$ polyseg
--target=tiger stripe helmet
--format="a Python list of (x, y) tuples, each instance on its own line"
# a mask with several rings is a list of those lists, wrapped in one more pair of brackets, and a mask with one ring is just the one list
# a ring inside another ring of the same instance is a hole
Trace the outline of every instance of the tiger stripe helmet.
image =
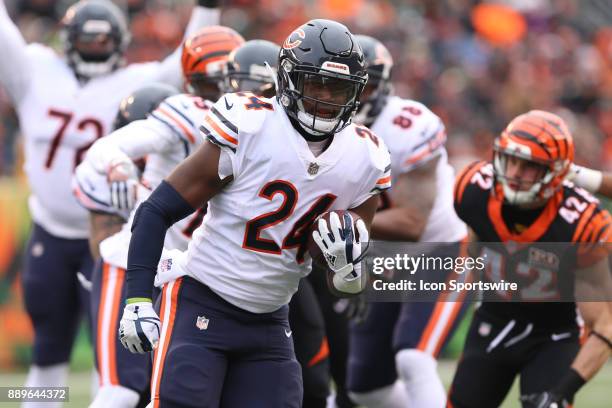
[(228, 27), (218, 26), (211, 26), (201, 29), (189, 37), (183, 44), (181, 62), (186, 89), (191, 93), (212, 101), (216, 101), (221, 96), (223, 87), (223, 71), (230, 52), (245, 42), (244, 38), (234, 30)]
[[(496, 182), (502, 185), (504, 199), (511, 204), (523, 205), (547, 200), (560, 188), (574, 158), (574, 144), (572, 136), (564, 120), (559, 116), (549, 112), (538, 110), (532, 110), (513, 119), (501, 134), (496, 139), (494, 145), (494, 158), (493, 163)], [(506, 174), (507, 159), (510, 155), (514, 157), (542, 165), (545, 169), (542, 176), (527, 191), (517, 191), (510, 186)]]

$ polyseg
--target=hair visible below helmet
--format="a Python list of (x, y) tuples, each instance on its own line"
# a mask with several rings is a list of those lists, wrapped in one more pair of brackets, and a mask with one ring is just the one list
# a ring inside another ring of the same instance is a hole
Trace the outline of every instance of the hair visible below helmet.
[(392, 91), (392, 86), (390, 81), (393, 64), (393, 60), (391, 55), (387, 48), (378, 40), (372, 37), (364, 35), (355, 35), (355, 38), (361, 47), (365, 57), (368, 76), (368, 82), (362, 96), (360, 105), (354, 121), (368, 126), (372, 124), (383, 109), (388, 97)]
[(255, 94), (269, 98), (276, 94), (275, 84), (278, 64), (278, 55), (280, 50), (279, 46), (272, 42), (264, 40), (250, 40), (234, 50), (230, 54), (226, 66), (225, 80), (227, 92), (251, 92)]
[[(524, 205), (542, 202), (549, 198), (560, 188), (574, 158), (574, 142), (566, 124), (562, 118), (554, 114), (538, 110), (532, 110), (513, 119), (495, 141), (493, 166), (496, 182), (501, 185), (505, 201), (511, 204)], [(509, 156), (528, 161), (533, 164), (542, 166), (542, 176), (527, 189), (523, 191), (511, 187), (509, 183), (520, 184), (522, 180), (511, 180), (506, 174)]]
[(127, 125), (133, 121), (138, 120), (145, 119), (162, 101), (171, 96), (179, 93), (179, 91), (170, 85), (159, 83), (154, 83), (143, 87), (135, 91), (128, 96), (122, 99), (116, 116), (113, 123), (113, 129), (115, 130)]
[(215, 101), (220, 97), (223, 91), (225, 65), (231, 52), (236, 48), (244, 43), (243, 37), (234, 30), (228, 27), (218, 26), (212, 26), (201, 29), (187, 39), (183, 45), (181, 63), (187, 91), (208, 100)]
[(128, 30), (126, 16), (115, 4), (108, 0), (81, 0), (70, 7), (66, 12), (62, 20), (62, 36), (64, 44), (64, 51), (69, 64), (78, 76), (82, 78), (91, 78), (110, 73), (122, 65), (124, 61), (124, 53), (131, 37)]
[(294, 30), (287, 38), (281, 48), (278, 66), (278, 85), (277, 96), (296, 129), (306, 138), (313, 141), (322, 140), (341, 130), (349, 124), (359, 104), (359, 98), (368, 78), (363, 53), (354, 37), (344, 25), (330, 20), (316, 19), (310, 21)]

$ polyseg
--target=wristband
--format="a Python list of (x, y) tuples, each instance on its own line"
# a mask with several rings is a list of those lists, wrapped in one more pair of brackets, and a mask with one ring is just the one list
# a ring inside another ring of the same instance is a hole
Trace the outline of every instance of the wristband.
[(132, 298), (126, 299), (126, 305), (137, 303), (147, 302), (152, 303), (152, 299), (150, 298), (134, 297), (136, 298)]
[(580, 375), (577, 371), (572, 368), (571, 367), (554, 390), (553, 393), (561, 396), (570, 402), (575, 394), (586, 382)]
[(602, 184), (603, 176), (602, 172), (597, 170), (575, 165), (575, 169), (576, 175), (573, 181), (578, 186), (583, 188), (592, 193), (597, 193)]

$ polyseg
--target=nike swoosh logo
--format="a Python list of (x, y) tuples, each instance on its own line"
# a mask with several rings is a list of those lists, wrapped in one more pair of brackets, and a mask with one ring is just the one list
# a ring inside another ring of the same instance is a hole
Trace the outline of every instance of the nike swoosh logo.
[(555, 333), (551, 334), (551, 339), (554, 341), (558, 341), (567, 338), (571, 337), (571, 333), (570, 332), (566, 332), (564, 333), (557, 334)]
[(290, 338), (288, 337), (291, 337), (292, 333), (292, 330), (288, 330), (286, 329), (284, 330), (286, 337)]
[(232, 104), (230, 105), (227, 100), (227, 98), (224, 98), (225, 104), (227, 110), (231, 110), (232, 109), (234, 104)]

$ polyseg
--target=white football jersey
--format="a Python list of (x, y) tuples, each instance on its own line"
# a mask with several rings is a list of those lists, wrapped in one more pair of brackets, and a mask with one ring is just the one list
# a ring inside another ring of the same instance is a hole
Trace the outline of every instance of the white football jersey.
[(388, 100), (385, 106), (371, 127), (374, 132), (383, 139), (388, 147), (391, 156), (392, 174), (394, 182), (400, 174), (406, 173), (434, 158), (440, 156), (436, 170), (437, 188), (436, 198), (423, 233), (419, 242), (455, 242), (466, 236), (467, 230), (464, 224), (455, 213), (453, 205), (453, 189), (455, 177), (453, 168), (449, 165), (444, 145), (446, 141), (446, 131), (441, 119), (421, 103), (392, 96)]
[[(71, 190), (71, 181), (74, 170), (89, 147), (99, 138), (109, 133), (121, 99), (147, 83), (163, 81), (179, 87), (182, 83), (180, 63), (180, 48), (162, 62), (133, 64), (83, 83), (79, 81), (65, 59), (46, 46), (38, 44), (26, 44), (17, 28), (7, 15), (4, 5), (0, 0), (0, 44), (3, 54), (0, 64), (0, 82), (7, 90), (15, 106), (25, 140), (25, 169), (31, 189), (29, 205), (33, 220), (54, 236), (72, 239), (83, 239), (88, 237), (89, 226), (87, 213), (76, 201)], [(213, 16), (201, 12), (193, 13), (188, 30), (192, 32), (200, 26), (215, 22)]]
[(208, 212), (203, 223), (194, 233), (187, 252), (179, 261), (184, 273), (205, 284), (227, 301), (243, 309), (257, 313), (271, 312), (288, 303), (298, 286), (299, 280), (311, 271), (311, 262), (305, 247), (307, 226), (315, 217), (326, 211), (355, 208), (372, 196), (390, 187), (390, 159), (385, 143), (366, 128), (351, 125), (335, 135), (329, 147), (317, 157), (313, 155), (305, 140), (292, 126), (282, 106), (274, 99), (262, 99), (249, 94), (240, 93), (224, 95), (213, 107), (200, 128), (205, 137), (222, 148), (222, 160), (228, 160), (234, 180), (208, 202)]
[[(102, 241), (100, 245), (100, 253), (105, 262), (126, 269), (129, 243), (131, 236), (131, 226), (135, 210), (176, 166), (199, 146), (203, 140), (198, 130), (199, 125), (212, 104), (198, 97), (186, 94), (170, 96), (157, 107), (146, 120), (135, 121), (107, 136), (94, 144), (88, 152), (84, 161), (77, 170), (77, 176), (86, 172), (81, 172), (81, 168), (94, 168), (97, 175), (106, 174), (110, 164), (117, 160), (135, 159), (146, 156), (146, 165), (142, 177), (142, 185), (139, 189), (138, 201), (128, 221), (119, 232)], [(185, 250), (192, 233), (201, 222), (204, 215), (204, 209), (200, 209), (192, 215), (174, 224), (167, 232), (164, 247), (168, 249), (178, 249)], [(105, 179), (103, 184), (96, 185), (96, 189), (101, 194), (93, 196), (86, 191), (77, 195), (80, 203), (90, 210), (96, 210), (96, 204), (102, 201), (109, 190), (108, 184)], [(85, 190), (87, 186), (103, 180), (95, 176), (84, 180), (76, 177), (77, 190)]]

